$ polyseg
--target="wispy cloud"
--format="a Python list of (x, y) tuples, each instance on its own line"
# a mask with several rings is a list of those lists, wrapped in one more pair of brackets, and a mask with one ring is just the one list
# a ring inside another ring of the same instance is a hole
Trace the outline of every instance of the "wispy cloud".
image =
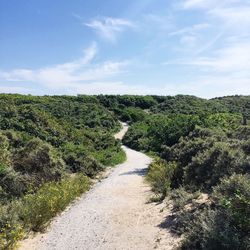
[(134, 27), (134, 24), (130, 21), (126, 19), (125, 19), (106, 17), (107, 18), (97, 19), (93, 20), (87, 23), (85, 23), (86, 26), (91, 28), (98, 32), (102, 37), (110, 41), (115, 42), (117, 38), (117, 35), (123, 31), (124, 31), (125, 28), (130, 28)]
[(225, 28), (232, 30), (232, 29), (242, 31), (243, 27), (244, 28), (249, 32), (250, 18), (250, 3), (249, 1), (248, 5), (241, 5), (236, 7), (234, 6), (221, 7), (210, 9), (207, 13), (211, 16), (218, 19), (227, 27)]
[(200, 68), (204, 67), (208, 69), (212, 69), (213, 71), (222, 72), (233, 73), (246, 72), (250, 72), (250, 44), (248, 43), (237, 43), (235, 44), (231, 44), (214, 52), (212, 56), (203, 58), (202, 57), (194, 58), (190, 59), (192, 60), (184, 61), (183, 63), (199, 67)]
[(202, 33), (206, 30), (212, 26), (208, 23), (199, 23), (197, 24), (191, 25), (191, 26), (178, 29), (177, 29), (173, 31), (168, 34), (169, 37), (178, 37), (181, 46), (183, 46), (189, 48), (199, 47), (198, 44), (199, 41)]
[(187, 33), (192, 34), (196, 33), (198, 31), (206, 29), (210, 27), (211, 26), (207, 23), (198, 23), (200, 24), (195, 24), (191, 26), (179, 29), (169, 33), (169, 36), (173, 36), (182, 35)]
[(203, 8), (201, 9), (206, 8), (212, 6), (218, 1), (215, 0), (186, 0), (182, 1), (182, 4), (181, 4), (184, 9), (196, 9)]
[(8, 71), (0, 71), (0, 82), (32, 82), (35, 84), (40, 84), (44, 86), (53, 90), (54, 89), (68, 88), (71, 89), (83, 87), (91, 82), (104, 81), (108, 80), (118, 74), (124, 71), (125, 66), (130, 62), (126, 61), (120, 61), (116, 62), (112, 61), (105, 61), (102, 63), (91, 63), (97, 52), (97, 46), (94, 42), (90, 47), (85, 50), (83, 57), (77, 60), (65, 63), (52, 66), (45, 67), (33, 70), (27, 69), (16, 69)]

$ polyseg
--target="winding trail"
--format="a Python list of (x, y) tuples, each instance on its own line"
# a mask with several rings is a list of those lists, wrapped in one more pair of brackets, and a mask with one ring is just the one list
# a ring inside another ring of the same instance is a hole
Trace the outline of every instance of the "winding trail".
[[(87, 193), (53, 221), (47, 233), (39, 235), (32, 239), (28, 239), (24, 241), (20, 249), (27, 250), (69, 250), (73, 249), (92, 250), (116, 250), (139, 249), (143, 250), (160, 249), (170, 249), (174, 246), (175, 240), (166, 230), (159, 227), (168, 211), (162, 212), (165, 205), (163, 204), (148, 203), (151, 192), (149, 187), (144, 181), (144, 176), (151, 161), (151, 159), (146, 155), (123, 146), (127, 156), (127, 161), (117, 166), (107, 178), (98, 183)], [(127, 130), (127, 126), (123, 124), (123, 128), (115, 137), (121, 139)]]

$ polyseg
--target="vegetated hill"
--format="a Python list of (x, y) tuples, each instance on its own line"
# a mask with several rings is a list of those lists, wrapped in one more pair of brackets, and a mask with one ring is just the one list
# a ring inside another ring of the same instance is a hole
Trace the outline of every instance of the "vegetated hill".
[(175, 97), (166, 97), (164, 101), (151, 107), (151, 112), (145, 113), (143, 118), (138, 121), (131, 120), (132, 124), (123, 140), (124, 144), (135, 149), (153, 153), (157, 160), (151, 164), (147, 178), (159, 199), (170, 198), (173, 204), (173, 213), (175, 217), (171, 226), (172, 231), (178, 234), (183, 234), (181, 249), (250, 249), (249, 237), (250, 233), (250, 141), (249, 111), (250, 96), (243, 96), (223, 97), (210, 100), (206, 100), (191, 96), (177, 96)]
[(167, 114), (191, 114), (212, 113), (220, 113), (224, 112), (237, 113), (249, 113), (250, 109), (249, 105), (250, 101), (250, 96), (232, 96), (216, 98), (209, 100), (187, 95), (179, 95), (175, 96), (165, 96), (164, 101), (150, 108), (153, 113), (157, 113), (161, 112)]
[[(176, 218), (173, 230), (178, 233), (184, 233), (183, 249), (249, 249), (250, 186), (249, 179), (250, 165), (250, 129), (248, 125), (250, 96), (231, 96), (208, 100), (191, 96), (180, 95), (172, 97), (166, 96), (101, 95), (97, 96), (45, 96), (41, 97), (1, 94), (0, 100), (0, 248), (13, 248), (17, 240), (22, 238), (25, 232), (32, 230), (41, 230), (56, 213), (63, 210), (68, 203), (87, 189), (89, 183), (85, 176), (92, 177), (107, 165), (114, 165), (124, 160), (125, 156), (120, 147), (120, 143), (113, 138), (112, 134), (119, 129), (118, 119), (132, 123), (123, 141), (127, 145), (132, 148), (152, 153), (161, 159), (152, 164), (147, 178), (160, 199), (169, 195), (174, 202)], [(186, 209), (197, 195), (198, 190), (210, 197), (200, 206), (195, 206), (190, 210)]]
[(96, 96), (99, 102), (107, 108), (113, 111), (120, 120), (132, 122), (143, 120), (145, 117), (145, 113), (152, 113), (157, 114), (161, 113), (166, 115), (169, 114), (175, 114), (198, 115), (220, 113), (233, 113), (244, 114), (249, 117), (250, 109), (249, 105), (250, 101), (250, 96), (234, 96), (215, 98), (209, 100), (188, 95), (164, 96), (158, 96), (150, 95), (146, 96), (126, 95), (100, 95)]
[[(20, 151), (24, 150), (34, 140), (42, 147), (46, 145), (55, 151), (65, 165), (66, 170), (74, 172), (80, 171), (90, 176), (94, 175), (98, 170), (103, 168), (102, 165), (113, 165), (120, 161), (123, 153), (120, 149), (120, 144), (113, 138), (112, 133), (118, 129), (120, 125), (117, 119), (113, 114), (100, 104), (95, 97), (80, 96), (76, 97), (58, 96), (48, 97), (50, 96), (40, 97), (13, 95), (0, 95), (0, 128), (3, 140), (6, 141), (6, 150), (10, 156), (9, 162), (6, 167), (12, 168), (19, 159)], [(91, 166), (85, 167), (86, 164)]]
[(0, 101), (0, 249), (9, 249), (15, 246), (17, 240), (21, 238), (27, 230), (41, 230), (55, 214), (63, 210), (69, 202), (88, 188), (88, 179), (84, 176), (93, 177), (106, 166), (115, 165), (124, 161), (126, 157), (120, 146), (120, 142), (114, 139), (113, 133), (121, 128), (119, 122), (115, 115), (101, 104), (96, 97), (86, 96), (71, 97), (67, 96), (45, 96), (41, 97), (0, 94)]

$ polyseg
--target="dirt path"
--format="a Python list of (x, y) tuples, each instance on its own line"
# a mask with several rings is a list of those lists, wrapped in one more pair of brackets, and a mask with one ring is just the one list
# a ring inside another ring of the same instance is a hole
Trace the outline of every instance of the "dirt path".
[[(145, 183), (143, 177), (147, 171), (147, 167), (151, 160), (150, 158), (143, 154), (125, 147), (123, 147), (127, 155), (127, 162), (117, 166), (108, 178), (99, 183), (65, 212), (55, 219), (51, 226), (46, 234), (37, 236), (33, 239), (29, 239), (23, 242), (21, 249), (30, 250), (28, 249), (68, 250), (72, 249), (95, 250), (118, 250), (137, 249), (141, 250), (154, 249), (170, 249), (174, 246), (175, 240), (166, 230), (159, 227), (168, 212), (167, 210), (161, 211), (166, 206), (163, 204), (157, 205), (153, 203), (147, 203), (151, 194), (149, 186)], [(119, 139), (123, 135), (127, 128), (124, 127)]]
[(126, 133), (129, 127), (127, 123), (121, 123), (122, 127), (122, 129), (116, 134), (113, 136), (117, 139), (120, 139), (121, 140)]

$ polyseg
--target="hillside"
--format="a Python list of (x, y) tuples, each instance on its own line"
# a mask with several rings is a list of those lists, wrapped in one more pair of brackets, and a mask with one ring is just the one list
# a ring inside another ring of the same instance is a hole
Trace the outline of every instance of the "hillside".
[[(124, 161), (126, 157), (121, 147), (121, 142), (112, 136), (120, 129), (120, 121), (128, 122), (131, 126), (123, 139), (124, 144), (131, 148), (151, 154), (156, 160), (150, 165), (147, 179), (155, 193), (155, 200), (171, 199), (176, 222), (171, 224), (172, 233), (183, 236), (182, 249), (246, 249), (249, 245), (250, 185), (249, 181), (250, 167), (250, 127), (248, 123), (250, 111), (250, 96), (233, 96), (217, 98), (209, 100), (186, 95), (170, 96), (133, 96), (129, 95), (119, 96), (114, 95), (84, 96), (28, 96), (0, 94), (0, 101), (0, 228), (0, 246), (5, 249), (10, 249), (30, 231), (42, 231), (56, 214), (64, 210), (70, 202), (87, 190), (90, 186), (91, 179), (108, 166), (114, 166)], [(202, 204), (196, 201), (202, 197), (206, 197)]]

